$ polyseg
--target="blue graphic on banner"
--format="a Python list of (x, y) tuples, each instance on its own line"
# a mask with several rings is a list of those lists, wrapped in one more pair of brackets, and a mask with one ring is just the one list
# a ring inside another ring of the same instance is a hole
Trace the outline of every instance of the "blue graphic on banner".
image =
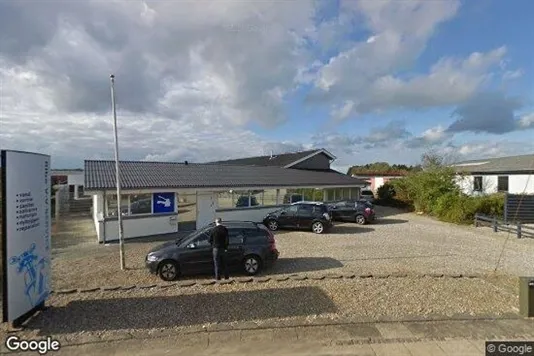
[(10, 258), (10, 264), (12, 265), (17, 264), (17, 274), (23, 274), (25, 285), (25, 293), (33, 307), (45, 301), (49, 294), (48, 285), (48, 277), (45, 268), (49, 262), (46, 257), (41, 258), (33, 252), (37, 246), (33, 242), (28, 249), (18, 256), (14, 256)]
[(154, 214), (161, 213), (171, 213), (175, 211), (175, 193), (153, 193), (153, 210)]

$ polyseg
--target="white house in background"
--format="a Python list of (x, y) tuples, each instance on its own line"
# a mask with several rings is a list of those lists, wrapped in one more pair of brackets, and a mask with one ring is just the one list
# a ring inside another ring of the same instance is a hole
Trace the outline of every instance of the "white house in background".
[(490, 194), (500, 192), (505, 192), (513, 194), (534, 194), (534, 154), (526, 155), (502, 157), (478, 160), (473, 160), (455, 163), (451, 166), (458, 172), (457, 183), (464, 193), (471, 195), (484, 194)]
[(83, 195), (84, 179), (84, 173), (83, 169), (53, 169), (51, 172), (52, 185), (69, 185), (69, 191), (74, 199), (79, 199)]
[(388, 174), (380, 173), (364, 173), (352, 174), (351, 177), (359, 179), (366, 181), (368, 183), (368, 187), (365, 187), (376, 193), (379, 188), (390, 181), (396, 179), (402, 178), (407, 175), (404, 173), (398, 172), (386, 173)]

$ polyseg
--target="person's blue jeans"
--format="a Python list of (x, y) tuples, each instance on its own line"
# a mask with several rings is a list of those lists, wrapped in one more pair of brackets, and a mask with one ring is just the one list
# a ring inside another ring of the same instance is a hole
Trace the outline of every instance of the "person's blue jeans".
[(229, 279), (229, 275), (227, 263), (227, 258), (226, 254), (227, 254), (224, 249), (217, 248), (213, 248), (213, 256), (214, 266), (215, 278), (218, 280), (222, 279), (221, 278), (221, 271), (225, 278), (225, 279)]

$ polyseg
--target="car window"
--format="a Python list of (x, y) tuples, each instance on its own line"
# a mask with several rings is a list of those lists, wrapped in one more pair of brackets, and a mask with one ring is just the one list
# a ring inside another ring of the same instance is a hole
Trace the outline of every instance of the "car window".
[(193, 240), (192, 243), (193, 243), (198, 247), (205, 247), (210, 246), (209, 239), (209, 235), (206, 233), (202, 233), (202, 234)]
[(309, 205), (300, 205), (299, 208), (299, 216), (307, 217), (313, 215), (313, 207)]
[(297, 205), (293, 205), (284, 210), (288, 213), (297, 213), (298, 209), (298, 206)]
[(232, 245), (236, 245), (243, 244), (244, 242), (244, 234), (242, 230), (240, 229), (229, 229), (229, 244)]
[(373, 192), (368, 190), (363, 190), (365, 191), (361, 191), (361, 195), (370, 196), (374, 195), (373, 194)]
[(246, 241), (247, 245), (258, 245), (265, 244), (267, 240), (267, 233), (265, 230), (247, 229), (246, 232)]
[(313, 214), (320, 214), (328, 212), (328, 208), (326, 206), (322, 205), (316, 205), (318, 206), (314, 206), (312, 210), (313, 210)]

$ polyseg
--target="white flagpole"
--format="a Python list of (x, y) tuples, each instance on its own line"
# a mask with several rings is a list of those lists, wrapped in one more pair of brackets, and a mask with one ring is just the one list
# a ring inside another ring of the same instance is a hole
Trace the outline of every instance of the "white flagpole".
[(115, 103), (114, 80), (115, 76), (112, 74), (110, 75), (111, 85), (111, 95), (113, 115), (114, 140), (115, 146), (115, 157), (116, 177), (117, 199), (118, 232), (119, 234), (120, 260), (121, 270), (125, 270), (124, 241), (123, 230), (123, 226), (121, 206), (121, 190), (119, 164), (119, 156), (118, 137), (117, 126), (116, 107)]

